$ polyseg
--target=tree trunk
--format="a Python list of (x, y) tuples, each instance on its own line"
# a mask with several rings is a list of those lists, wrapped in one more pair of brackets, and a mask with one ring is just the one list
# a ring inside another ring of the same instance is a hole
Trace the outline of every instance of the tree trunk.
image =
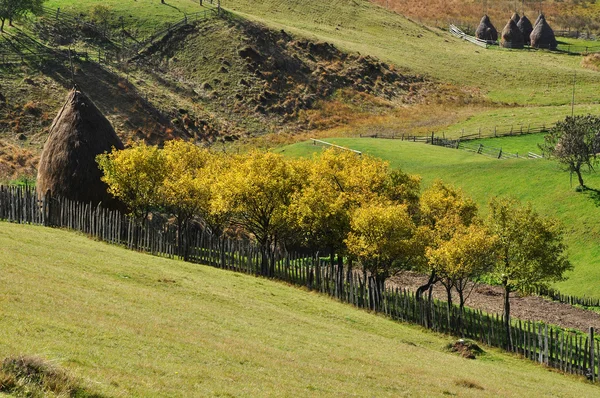
[(510, 295), (511, 289), (506, 279), (503, 280), (504, 294), (504, 324), (507, 341), (507, 350), (512, 350), (512, 344), (510, 330)]
[(416, 298), (419, 302), (422, 298), (422, 294), (431, 287), (435, 283), (436, 279), (436, 275), (435, 271), (432, 271), (432, 272), (427, 283), (426, 284), (419, 287), (416, 292)]
[(449, 284), (445, 284), (444, 286), (446, 290), (447, 294), (447, 301), (448, 321), (448, 326), (451, 327), (452, 309), (452, 292), (451, 294), (452, 285)]
[(582, 177), (581, 173), (580, 168), (577, 168), (575, 171), (577, 175), (579, 184), (581, 188), (585, 187), (583, 178)]
[(5, 19), (3, 18), (1, 19), (0, 32), (4, 32)]

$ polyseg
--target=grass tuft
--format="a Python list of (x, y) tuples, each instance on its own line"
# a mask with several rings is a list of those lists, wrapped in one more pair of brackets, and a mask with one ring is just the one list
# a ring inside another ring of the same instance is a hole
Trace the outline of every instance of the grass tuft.
[(99, 395), (90, 393), (80, 386), (76, 380), (68, 373), (63, 369), (48, 361), (36, 356), (12, 356), (4, 359), (0, 371), (0, 392), (8, 393), (17, 396), (36, 397), (59, 396), (65, 396), (82, 398), (87, 397), (102, 397)]

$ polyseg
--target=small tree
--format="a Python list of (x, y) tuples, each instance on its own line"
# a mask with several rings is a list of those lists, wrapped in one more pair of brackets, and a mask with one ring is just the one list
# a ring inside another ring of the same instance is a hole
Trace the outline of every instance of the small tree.
[(504, 289), (504, 320), (506, 333), (509, 338), (509, 345), (513, 345), (510, 339), (510, 294), (514, 291), (526, 292), (538, 287), (546, 287), (549, 283), (564, 280), (564, 273), (573, 268), (565, 253), (566, 248), (563, 242), (563, 230), (556, 220), (541, 217), (532, 209), (530, 205), (524, 206), (512, 199), (491, 199), (489, 215), (487, 223), (490, 231), (498, 237), (498, 260), (495, 265), (493, 273)]
[(0, 0), (0, 31), (3, 31), (6, 19), (11, 26), (14, 20), (25, 15), (30, 12), (36, 15), (41, 14), (43, 3), (47, 0)]
[(596, 161), (596, 155), (600, 150), (600, 118), (589, 115), (583, 116), (567, 117), (564, 121), (558, 122), (554, 128), (546, 135), (544, 144), (540, 145), (540, 148), (546, 156), (556, 158), (569, 171), (576, 174), (581, 188), (585, 187), (582, 175), (582, 167), (586, 167), (591, 171)]
[(166, 173), (164, 153), (155, 146), (147, 146), (142, 143), (127, 149), (106, 154), (98, 155), (96, 159), (104, 175), (102, 179), (108, 186), (108, 192), (122, 201), (129, 209), (132, 215), (140, 222), (146, 218), (151, 210), (163, 203), (161, 192)]
[(404, 268), (412, 258), (419, 255), (419, 244), (415, 239), (416, 227), (411, 218), (406, 205), (380, 204), (368, 204), (358, 208), (353, 212), (351, 220), (351, 230), (346, 240), (349, 253), (357, 258), (375, 279), (379, 287), (391, 275), (400, 269)]
[[(492, 266), (496, 263), (497, 237), (491, 235), (485, 227), (477, 224), (473, 224), (468, 227), (459, 227), (451, 239), (440, 243), (437, 248), (428, 248), (426, 254), (428, 260), (435, 270), (442, 283), (446, 288), (448, 297), (448, 317), (452, 309), (452, 300), (451, 289), (454, 288), (459, 293), (459, 306), (461, 317), (466, 299), (481, 277), (492, 270)], [(465, 296), (467, 289), (469, 293)]]
[[(458, 229), (469, 226), (475, 218), (477, 213), (477, 205), (460, 190), (447, 185), (440, 181), (436, 181), (433, 185), (424, 192), (421, 198), (420, 205), (420, 210), (421, 224), (424, 231), (423, 236), (427, 238), (427, 246), (433, 249), (437, 248), (444, 242), (450, 240)], [(430, 275), (428, 282), (417, 289), (418, 300), (427, 289), (431, 289), (433, 285), (439, 281), (439, 277), (435, 265), (425, 261), (420, 270)], [(447, 290), (449, 296), (451, 293), (451, 287)]]

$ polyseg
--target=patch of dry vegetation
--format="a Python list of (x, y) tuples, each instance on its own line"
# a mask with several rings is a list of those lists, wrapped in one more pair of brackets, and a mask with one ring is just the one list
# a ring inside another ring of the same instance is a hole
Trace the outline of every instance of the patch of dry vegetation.
[(89, 398), (101, 398), (101, 395), (91, 393), (81, 386), (79, 382), (64, 369), (55, 364), (36, 356), (12, 356), (4, 359), (0, 368), (0, 392), (7, 393), (19, 397), (66, 397)]
[(590, 70), (600, 71), (600, 54), (592, 54), (585, 56), (582, 60), (582, 66), (585, 68), (592, 69)]

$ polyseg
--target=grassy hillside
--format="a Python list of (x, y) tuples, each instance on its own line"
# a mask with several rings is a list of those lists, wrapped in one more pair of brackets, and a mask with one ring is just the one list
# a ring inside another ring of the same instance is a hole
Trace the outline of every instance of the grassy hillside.
[(68, 368), (93, 391), (111, 396), (299, 396), (507, 396), (548, 395), (568, 397), (590, 396), (597, 393), (597, 387), (492, 350), (476, 360), (466, 360), (444, 350), (450, 339), (366, 313), (315, 294), (269, 281), (201, 266), (143, 255), (92, 241), (83, 236), (58, 230), (1, 223), (0, 228), (0, 309), (0, 357), (15, 354), (37, 354)]
[[(494, 101), (527, 105), (560, 105), (570, 103), (573, 73), (578, 73), (577, 99), (580, 104), (596, 101), (594, 83), (598, 73), (581, 67), (581, 57), (540, 51), (510, 51), (495, 49), (485, 50), (452, 37), (445, 31), (421, 26), (399, 15), (367, 1), (336, 0), (327, 2), (268, 0), (258, 2), (247, 0), (223, 0), (223, 7), (251, 20), (263, 22), (274, 28), (333, 43), (343, 49), (376, 56), (402, 68), (462, 87), (470, 88), (475, 96), (482, 94)], [(136, 1), (128, 0), (118, 2), (110, 0), (107, 5), (113, 8), (115, 16), (136, 17), (159, 24), (179, 13), (193, 11), (194, 3), (187, 0), (172, 0), (167, 7), (153, 0)], [(69, 10), (87, 12), (97, 3), (92, 0), (51, 0), (48, 4), (53, 7), (64, 7)], [(542, 109), (541, 114), (553, 113)]]
[[(569, 274), (569, 279), (555, 286), (567, 294), (600, 297), (598, 282), (600, 278), (600, 227), (596, 221), (600, 216), (600, 198), (596, 192), (578, 193), (569, 184), (569, 174), (559, 170), (556, 163), (544, 160), (532, 160), (520, 159), (500, 161), (468, 152), (394, 140), (348, 138), (327, 140), (360, 151), (388, 160), (392, 166), (423, 177), (423, 186), (427, 186), (438, 178), (462, 188), (478, 202), (484, 212), (490, 197), (494, 195), (511, 195), (523, 201), (531, 202), (540, 213), (559, 218), (566, 227), (570, 258), (576, 269)], [(499, 141), (504, 140), (502, 146), (513, 150), (530, 148), (535, 145), (536, 135), (483, 141), (485, 145), (500, 146)], [(321, 148), (304, 142), (277, 150), (290, 156), (307, 156)], [(587, 185), (593, 188), (600, 188), (600, 174), (590, 174), (584, 176)]]

